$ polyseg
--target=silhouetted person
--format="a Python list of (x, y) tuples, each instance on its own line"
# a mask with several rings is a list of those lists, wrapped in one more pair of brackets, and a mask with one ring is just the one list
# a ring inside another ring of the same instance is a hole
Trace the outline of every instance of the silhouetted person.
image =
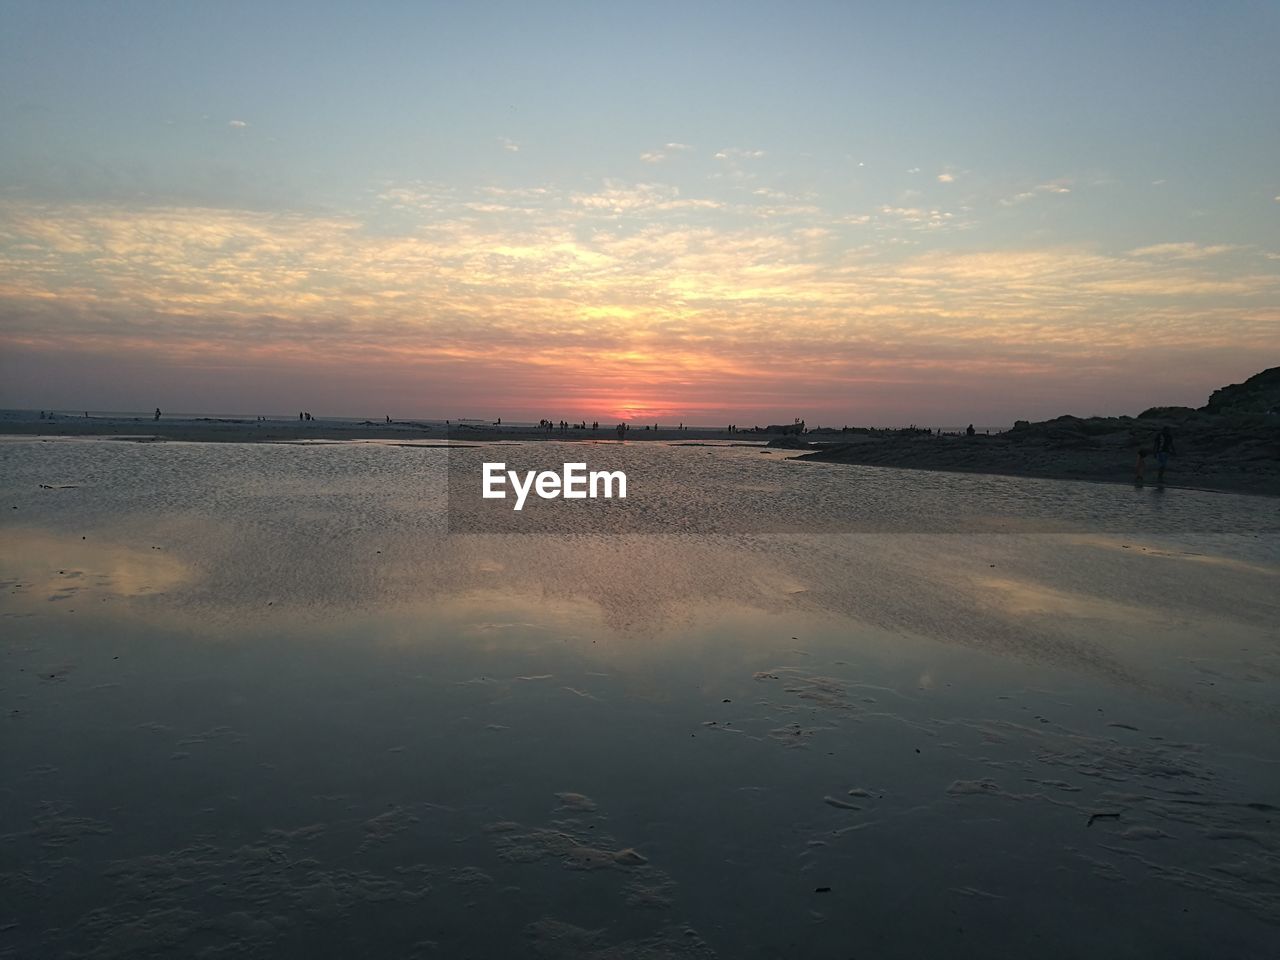
[(971, 437), (975, 435), (976, 431), (974, 425), (970, 424), (966, 429), (966, 435)]
[(161, 410), (157, 407), (154, 413), (154, 420), (157, 421), (161, 418)]
[(1150, 455), (1152, 451), (1148, 447), (1139, 446), (1135, 467), (1135, 485), (1142, 485), (1144, 481), (1145, 462), (1145, 458)]
[(1175, 454), (1174, 442), (1170, 427), (1165, 426), (1155, 439), (1154, 450), (1156, 456), (1158, 469), (1157, 482), (1163, 483), (1165, 470), (1169, 457)]

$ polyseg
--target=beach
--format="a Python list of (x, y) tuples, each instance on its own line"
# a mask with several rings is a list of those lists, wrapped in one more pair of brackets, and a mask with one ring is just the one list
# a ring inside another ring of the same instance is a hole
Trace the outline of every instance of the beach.
[[(616, 439), (615, 423), (547, 429), (530, 423), (504, 425), (487, 421), (452, 421), (441, 419), (364, 419), (348, 417), (318, 417), (309, 421), (288, 417), (205, 416), (195, 415), (163, 416), (158, 420), (142, 415), (119, 414), (59, 415), (42, 419), (37, 411), (0, 411), (0, 436), (114, 437), (192, 442), (220, 442), (243, 443), (307, 440), (418, 440), (595, 440)], [(647, 429), (640, 423), (627, 431), (626, 440), (730, 439), (736, 436), (764, 443), (771, 434), (734, 434), (722, 428), (654, 424), (661, 429)]]
[[(770, 445), (802, 460), (926, 470), (1133, 484), (1136, 453), (1166, 422), (1113, 418), (1098, 430), (1097, 422), (1066, 417), (1029, 428), (973, 435), (909, 430), (816, 430), (800, 436), (752, 429), (738, 430), (679, 424), (632, 425), (625, 435), (626, 442), (656, 441), (691, 444), (706, 442)], [(104, 437), (141, 442), (271, 443), (348, 441), (472, 443), (510, 441), (617, 441), (614, 424), (543, 428), (537, 425), (431, 420), (314, 419), (188, 416), (153, 418), (123, 415), (59, 416), (55, 419), (41, 419), (33, 411), (8, 411), (0, 415), (0, 436), (53, 437)], [(1204, 445), (1184, 421), (1173, 421), (1183, 435), (1183, 451), (1168, 472), (1167, 486), (1266, 495), (1280, 495), (1280, 426), (1273, 418), (1256, 420), (1243, 429), (1236, 423), (1209, 424)], [(1146, 479), (1155, 480), (1154, 462)]]
[[(1, 442), (6, 761), (15, 789), (2, 794), (0, 948), (15, 956), (292, 955), (627, 957), (879, 956), (1145, 953), (1265, 957), (1279, 924), (1280, 654), (1274, 629), (1280, 548), (1271, 498), (1181, 490), (1114, 490), (1097, 484), (792, 462), (789, 452), (725, 444), (343, 442), (240, 444), (7, 438)], [(570, 455), (626, 467), (636, 490), (623, 511), (544, 504), (526, 527), (495, 528), (450, 486), (487, 459)]]

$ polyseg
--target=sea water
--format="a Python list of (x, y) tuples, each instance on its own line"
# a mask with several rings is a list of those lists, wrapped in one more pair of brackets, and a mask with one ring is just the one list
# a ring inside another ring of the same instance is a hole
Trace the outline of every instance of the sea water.
[[(411, 444), (186, 444), (67, 439), (0, 441), (1, 751), (0, 956), (566, 957), (1267, 956), (1280, 927), (1280, 544), (1273, 498), (800, 463), (750, 445), (484, 444), (452, 450)], [(484, 460), (627, 470), (628, 500), (534, 503), (520, 523), (478, 510)]]

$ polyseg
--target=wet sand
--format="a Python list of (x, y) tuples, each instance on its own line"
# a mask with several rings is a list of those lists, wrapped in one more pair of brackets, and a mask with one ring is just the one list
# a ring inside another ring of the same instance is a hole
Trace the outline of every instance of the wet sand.
[[(673, 958), (808, 956), (1268, 956), (1280, 921), (1280, 650), (1274, 630), (1280, 547), (1274, 535), (658, 535), (454, 536), (443, 519), (443, 451), (364, 445), (317, 446), (37, 443), (1, 444), (0, 616), (5, 624), (0, 709), (11, 790), (0, 792), (0, 956), (491, 956)], [(704, 448), (697, 457), (737, 479), (759, 453)], [(632, 455), (665, 459), (682, 452), (641, 444)]]

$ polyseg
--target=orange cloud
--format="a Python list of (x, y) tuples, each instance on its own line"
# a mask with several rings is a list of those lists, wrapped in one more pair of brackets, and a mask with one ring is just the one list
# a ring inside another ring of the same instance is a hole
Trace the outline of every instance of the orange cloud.
[(844, 397), (939, 379), (1054, 377), (1056, 368), (1118, 372), (1157, 341), (1164, 350), (1243, 356), (1274, 349), (1277, 279), (1262, 255), (1234, 248), (1161, 243), (1119, 254), (1081, 247), (978, 251), (938, 249), (908, 254), (876, 240), (884, 231), (950, 222), (940, 211), (891, 208), (865, 215), (831, 214), (769, 194), (733, 206), (686, 196), (660, 185), (607, 183), (595, 193), (489, 189), (479, 199), (422, 184), (388, 185), (366, 218), (169, 207), (0, 203), (0, 341), (31, 352), (71, 350), (151, 356), (171, 363), (329, 368), (335, 355), (399, 382), (394, 370), (427, 370), (458, 383), (476, 369), (507, 392), (570, 400), (616, 416), (628, 408), (654, 415), (788, 404), (790, 395)]

